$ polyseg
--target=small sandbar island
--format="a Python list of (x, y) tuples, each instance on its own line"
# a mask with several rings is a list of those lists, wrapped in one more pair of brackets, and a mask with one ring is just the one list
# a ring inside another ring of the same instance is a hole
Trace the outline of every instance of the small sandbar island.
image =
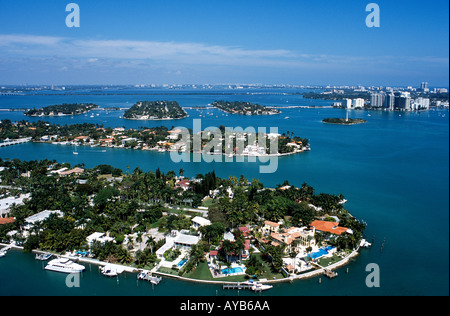
[[(191, 178), (183, 176), (183, 169), (178, 172), (145, 171), (137, 168), (130, 174), (109, 165), (100, 165), (91, 169), (48, 160), (38, 161), (0, 160), (0, 177), (3, 199), (12, 199), (16, 195), (23, 195), (23, 202), (8, 205), (2, 209), (0, 221), (0, 242), (11, 247), (18, 247), (27, 252), (42, 252), (83, 264), (91, 263), (103, 266), (102, 272), (106, 277), (123, 272), (135, 273), (138, 280), (161, 282), (167, 277), (222, 286), (226, 289), (270, 290), (271, 284), (316, 276), (337, 277), (336, 268), (347, 263), (364, 247), (370, 246), (364, 238), (365, 223), (355, 217), (347, 210), (345, 196), (315, 192), (314, 188), (305, 183), (297, 187), (285, 181), (274, 188), (265, 187), (258, 179), (249, 180), (242, 175), (238, 178), (231, 175), (227, 178), (217, 177), (214, 171)], [(8, 255), (4, 249), (6, 260)]]
[(33, 109), (27, 110), (24, 114), (27, 116), (36, 117), (53, 116), (57, 116), (78, 115), (85, 114), (99, 107), (98, 105), (90, 103), (84, 103), (80, 104), (74, 103), (76, 104), (69, 104), (53, 105), (45, 107), (38, 109)]
[(232, 102), (226, 101), (214, 101), (211, 105), (214, 107), (231, 114), (252, 115), (272, 115), (282, 113), (279, 110), (265, 106), (248, 102), (244, 102), (236, 101)]
[(352, 125), (363, 124), (367, 122), (366, 120), (362, 119), (341, 118), (340, 118), (326, 118), (322, 120), (322, 122), (328, 124), (347, 125)]
[(125, 112), (123, 117), (127, 119), (142, 120), (164, 120), (181, 119), (189, 117), (187, 113), (176, 101), (140, 101), (133, 105), (130, 109)]

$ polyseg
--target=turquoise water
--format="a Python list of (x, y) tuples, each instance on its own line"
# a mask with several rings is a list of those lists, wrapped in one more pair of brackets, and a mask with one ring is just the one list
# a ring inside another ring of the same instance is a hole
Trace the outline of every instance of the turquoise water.
[(177, 266), (178, 267), (180, 267), (184, 265), (187, 261), (188, 260), (184, 259), (178, 263)]
[(244, 272), (242, 268), (238, 267), (234, 267), (236, 268), (230, 268), (222, 269), (222, 274), (227, 275), (227, 274), (240, 273)]
[(316, 259), (328, 254), (331, 249), (332, 251), (333, 247), (329, 246), (324, 248), (318, 248), (320, 249), (316, 252), (314, 252), (307, 256), (313, 259)]
[[(278, 127), (280, 132), (292, 131), (298, 136), (310, 139), (312, 152), (279, 158), (277, 173), (261, 175), (258, 163), (247, 162), (179, 163), (172, 162), (168, 153), (144, 152), (118, 149), (78, 148), (79, 155), (73, 155), (72, 147), (30, 143), (0, 149), (0, 158), (17, 158), (25, 160), (52, 159), (73, 164), (84, 163), (87, 168), (106, 163), (131, 171), (137, 166), (146, 171), (159, 168), (164, 171), (184, 169), (187, 176), (214, 171), (221, 177), (245, 175), (249, 179), (258, 178), (269, 188), (287, 180), (299, 187), (304, 181), (313, 186), (317, 192), (342, 193), (348, 201), (346, 207), (352, 214), (368, 223), (365, 234), (369, 242), (374, 241), (372, 248), (362, 250), (359, 256), (339, 273), (339, 277), (319, 283), (317, 278), (276, 285), (263, 295), (449, 295), (449, 133), (448, 110), (433, 110), (417, 113), (399, 113), (377, 112), (351, 111), (350, 117), (367, 119), (367, 124), (351, 126), (326, 125), (320, 122), (324, 117), (345, 117), (345, 110), (316, 108), (312, 109), (284, 109), (281, 115), (266, 117), (226, 116), (216, 110), (209, 111), (215, 114), (202, 118), (202, 126)], [(86, 273), (81, 289), (69, 290), (56, 276), (44, 274), (32, 255), (10, 252), (7, 257), (0, 259), (0, 295), (20, 294), (49, 295), (60, 292), (66, 295), (101, 295), (126, 295), (130, 292), (136, 295), (214, 295), (220, 287), (187, 283), (175, 280), (166, 280), (149, 292), (142, 286), (137, 287), (135, 278), (120, 279), (120, 285), (99, 275)], [(124, 95), (92, 96), (98, 105), (131, 104), (140, 99), (163, 99), (177, 100), (182, 106), (205, 105), (217, 99), (253, 101), (265, 105), (329, 105), (330, 101), (302, 100), (300, 95), (216, 95), (136, 96)], [(131, 127), (164, 125), (192, 127), (192, 119), (199, 117), (201, 111), (187, 110), (190, 117), (184, 120), (151, 122), (120, 120), (121, 111), (106, 112), (98, 111), (99, 115), (93, 118), (83, 116), (48, 119), (53, 123), (64, 124), (83, 122), (97, 122), (113, 127), (122, 126)], [(0, 96), (0, 108), (25, 107), (35, 104), (57, 104), (73, 99), (65, 96)], [(371, 262), (380, 266), (380, 288), (369, 288), (365, 285), (366, 267)], [(0, 119), (22, 120), (26, 119), (21, 112), (0, 112)], [(74, 102), (90, 101), (90, 96), (76, 96)], [(233, 291), (227, 291), (219, 295), (233, 295)], [(380, 247), (385, 239), (385, 245), (382, 252)]]

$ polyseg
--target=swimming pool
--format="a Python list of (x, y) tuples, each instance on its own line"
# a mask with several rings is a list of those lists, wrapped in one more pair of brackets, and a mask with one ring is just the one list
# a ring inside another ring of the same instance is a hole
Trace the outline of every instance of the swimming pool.
[(240, 267), (236, 267), (234, 268), (230, 268), (222, 269), (222, 274), (226, 275), (229, 274), (242, 273), (245, 271)]
[(187, 259), (184, 259), (178, 263), (177, 266), (179, 268), (183, 266), (187, 261)]
[(309, 255), (307, 256), (310, 257), (312, 259), (316, 259), (328, 254), (328, 252), (335, 248), (331, 246), (328, 246), (324, 248), (320, 248), (317, 252), (312, 253)]

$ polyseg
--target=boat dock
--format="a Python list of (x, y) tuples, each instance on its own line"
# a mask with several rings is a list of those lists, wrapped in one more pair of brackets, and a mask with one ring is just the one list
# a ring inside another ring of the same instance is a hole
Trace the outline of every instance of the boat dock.
[(238, 290), (249, 289), (251, 290), (254, 285), (253, 285), (246, 283), (236, 283), (232, 284), (223, 284), (223, 289), (236, 289)]
[(223, 289), (240, 290), (251, 290), (255, 292), (261, 292), (269, 289), (273, 287), (270, 285), (265, 285), (259, 282), (245, 282), (241, 283), (239, 282), (237, 283), (223, 284)]
[(16, 145), (25, 143), (30, 142), (32, 138), (20, 138), (22, 139), (13, 140), (9, 140), (2, 142), (0, 142), (0, 147), (3, 147)]
[(331, 279), (338, 276), (338, 274), (337, 273), (332, 271), (333, 270), (325, 270), (324, 275), (330, 279)]
[(148, 281), (153, 284), (156, 285), (158, 285), (162, 280), (162, 278), (161, 277), (153, 276), (152, 272), (145, 270), (138, 275), (138, 280), (143, 280)]

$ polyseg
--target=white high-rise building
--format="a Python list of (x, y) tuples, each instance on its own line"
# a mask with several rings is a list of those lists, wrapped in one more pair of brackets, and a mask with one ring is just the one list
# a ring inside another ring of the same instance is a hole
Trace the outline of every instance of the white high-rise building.
[(421, 90), (424, 92), (428, 92), (429, 90), (428, 86), (428, 82), (422, 82), (421, 85)]
[(371, 96), (371, 107), (376, 108), (382, 108), (385, 102), (386, 94), (383, 92), (379, 92), (377, 93), (372, 93)]
[(355, 98), (357, 99), (353, 99), (352, 103), (352, 107), (355, 108), (364, 108), (364, 103), (365, 103), (364, 99), (360, 98)]
[(411, 102), (411, 110), (418, 110), (429, 109), (430, 105), (430, 99), (426, 98), (419, 97)]
[(351, 109), (352, 107), (352, 100), (350, 99), (344, 99), (342, 102), (342, 107), (344, 108)]
[(383, 107), (390, 110), (394, 110), (395, 104), (395, 95), (392, 93), (390, 93), (386, 95), (385, 101)]

